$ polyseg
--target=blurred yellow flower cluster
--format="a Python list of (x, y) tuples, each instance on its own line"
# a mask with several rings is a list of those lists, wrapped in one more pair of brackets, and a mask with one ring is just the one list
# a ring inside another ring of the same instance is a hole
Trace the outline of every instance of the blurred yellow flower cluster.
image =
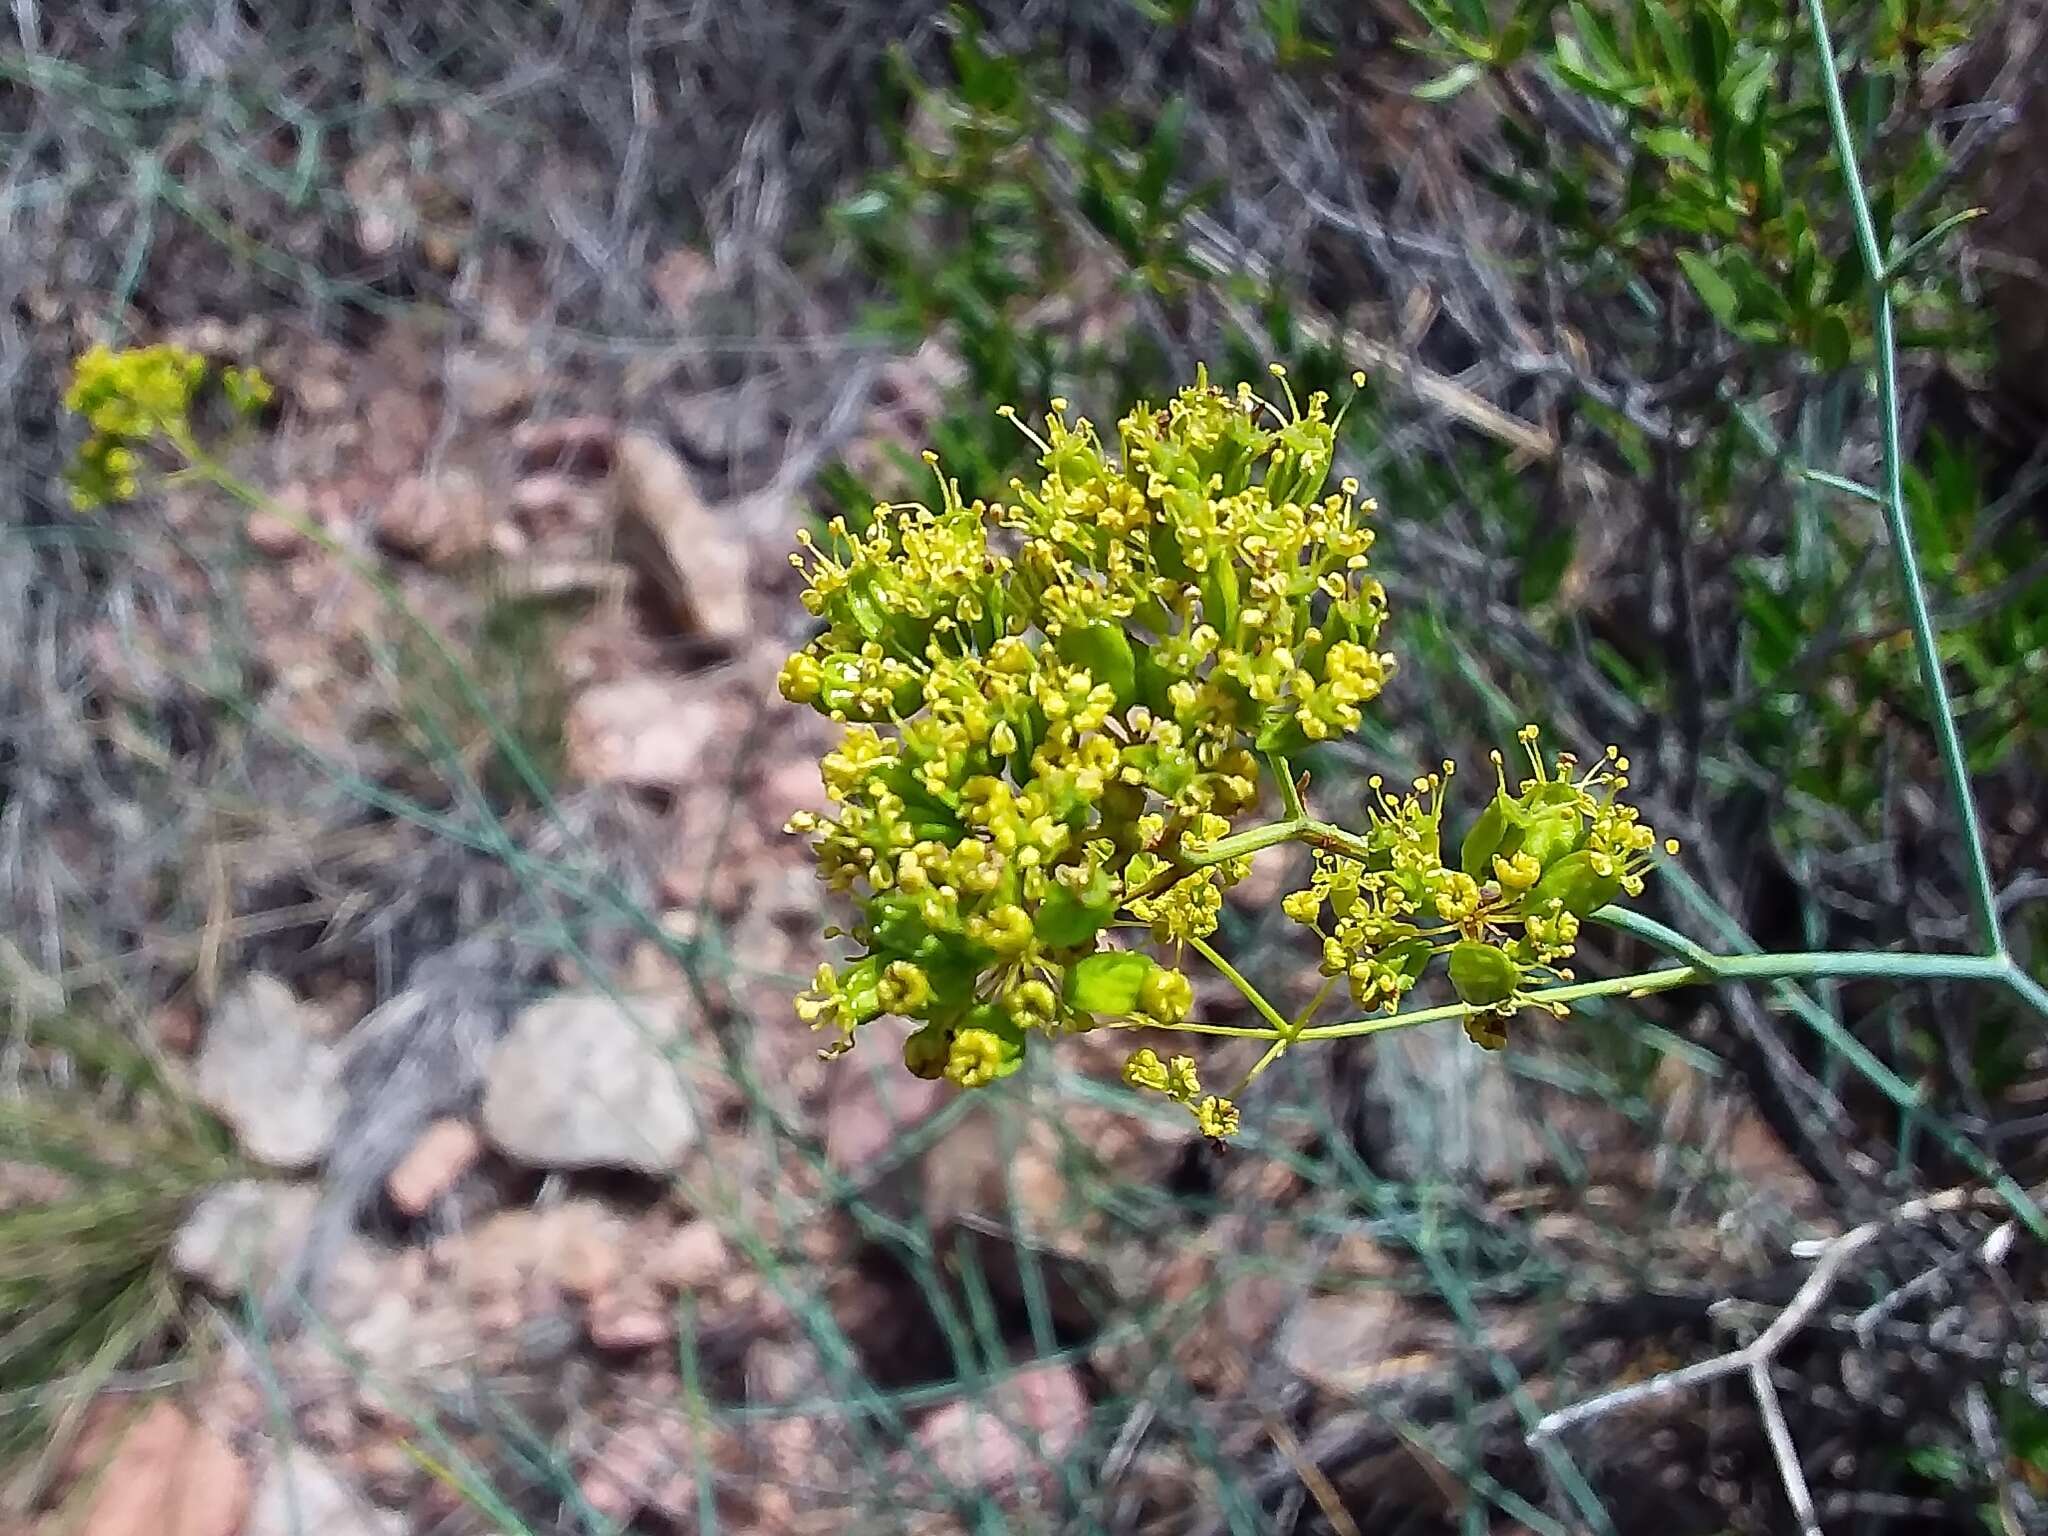
[[(84, 418), (90, 431), (78, 451), (70, 474), (73, 507), (86, 510), (131, 498), (137, 492), (142, 450), (160, 441), (191, 449), (190, 411), (209, 371), (204, 357), (169, 343), (118, 350), (97, 343), (78, 358), (64, 403), (68, 410)], [(232, 407), (244, 413), (254, 412), (271, 398), (271, 386), (257, 370), (230, 367), (221, 371), (220, 384)]]

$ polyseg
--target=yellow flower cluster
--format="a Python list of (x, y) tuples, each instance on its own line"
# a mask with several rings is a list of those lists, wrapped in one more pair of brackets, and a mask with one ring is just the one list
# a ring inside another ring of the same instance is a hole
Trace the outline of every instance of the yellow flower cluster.
[(1505, 1043), (1505, 1020), (1528, 1003), (1529, 984), (1568, 980), (1581, 918), (1623, 895), (1638, 896), (1657, 841), (1634, 807), (1620, 801), (1629, 762), (1614, 748), (1582, 775), (1569, 753), (1544, 762), (1533, 724), (1519, 734), (1533, 772), (1510, 793), (1499, 753), (1494, 754), (1497, 792), (1462, 840), (1456, 865), (1446, 864), (1441, 849), (1443, 794), (1453, 766), (1416, 781), (1412, 794), (1392, 798), (1375, 778), (1362, 860), (1345, 853), (1320, 853), (1310, 886), (1283, 899), (1285, 913), (1320, 935), (1324, 975), (1344, 978), (1360, 1006), (1393, 1010), (1436, 955), (1446, 955), (1449, 978), (1462, 1001), (1480, 1008), (1466, 1023), (1472, 1039), (1491, 1048)]
[[(920, 1021), (904, 1052), (910, 1070), (972, 1087), (1016, 1071), (1031, 1032), (1081, 1031), (1107, 1020), (1171, 1025), (1186, 1017), (1193, 990), (1180, 970), (1104, 941), (1119, 922), (1174, 947), (1214, 930), (1224, 889), (1246, 872), (1246, 859), (1195, 862), (1257, 799), (1260, 752), (1286, 752), (1354, 730), (1394, 665), (1377, 647), (1386, 598), (1367, 568), (1372, 536), (1353, 482), (1327, 489), (1335, 436), (1323, 395), (1278, 407), (1243, 387), (1226, 393), (1201, 378), (1161, 408), (1138, 407), (1119, 424), (1117, 454), (1055, 400), (1037, 442), (1042, 479), (1000, 501), (967, 500), (942, 476), (939, 506), (881, 505), (862, 529), (838, 519), (791, 558), (807, 577), (806, 605), (824, 627), (781, 671), (781, 692), (847, 727), (821, 766), (833, 813), (791, 822), (813, 840), (822, 876), (855, 902), (861, 958), (820, 972), (798, 1009), (846, 1050), (862, 1024), (885, 1012)], [(1227, 1104), (1181, 1097), (1205, 1128), (1225, 1125)]]
[[(207, 376), (207, 361), (187, 349), (166, 344), (116, 350), (97, 343), (78, 358), (65, 399), (66, 409), (85, 418), (89, 431), (76, 456), (70, 475), (73, 507), (84, 510), (132, 498), (137, 489), (142, 450), (162, 440), (190, 449), (190, 410)], [(247, 415), (271, 399), (271, 386), (257, 370), (224, 368), (219, 381), (232, 407)]]
[(1235, 1135), (1240, 1127), (1239, 1110), (1227, 1099), (1203, 1093), (1195, 1062), (1189, 1056), (1177, 1055), (1164, 1062), (1148, 1047), (1133, 1054), (1124, 1067), (1123, 1078), (1128, 1085), (1158, 1093), (1188, 1108), (1202, 1134), (1219, 1139)]

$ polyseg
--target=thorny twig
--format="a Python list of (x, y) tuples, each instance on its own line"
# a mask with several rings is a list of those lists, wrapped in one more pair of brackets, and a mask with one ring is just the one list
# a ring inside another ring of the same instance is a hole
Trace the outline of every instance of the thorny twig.
[[(1831, 1239), (1795, 1245), (1794, 1256), (1818, 1260), (1809, 1276), (1769, 1325), (1746, 1346), (1610, 1391), (1544, 1415), (1528, 1438), (1539, 1450), (1566, 1430), (1739, 1373), (1747, 1375), (1788, 1500), (1806, 1536), (1818, 1536), (1820, 1529), (1813, 1498), (1790, 1435), (1770, 1370), (1787, 1343), (1807, 1326), (1838, 1285), (1850, 1260), (1888, 1233), (1933, 1216), (1986, 1202), (1985, 1191), (1960, 1186), (1901, 1204), (1891, 1212)], [(1983, 1243), (1978, 1255), (1988, 1263), (2004, 1255), (2012, 1241), (2008, 1222)]]

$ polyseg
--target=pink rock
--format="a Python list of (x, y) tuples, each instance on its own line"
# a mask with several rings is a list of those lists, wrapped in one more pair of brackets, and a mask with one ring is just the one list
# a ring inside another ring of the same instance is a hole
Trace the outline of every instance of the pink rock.
[(572, 1200), (542, 1213), (542, 1239), (548, 1268), (560, 1289), (570, 1295), (588, 1299), (611, 1288), (623, 1267), (622, 1242), (625, 1230), (621, 1220), (592, 1200)]
[(572, 703), (564, 729), (568, 768), (574, 776), (589, 783), (614, 783), (673, 790), (690, 786), (704, 774), (707, 753), (714, 742), (737, 740), (719, 703), (698, 690), (671, 678), (643, 675), (585, 688)]
[(586, 1317), (586, 1332), (593, 1345), (607, 1352), (629, 1352), (647, 1349), (667, 1342), (672, 1336), (671, 1318), (667, 1308), (654, 1296), (635, 1286), (599, 1295), (590, 1302)]
[(525, 468), (603, 472), (610, 468), (617, 428), (609, 418), (587, 416), (524, 423), (512, 435), (513, 446)]
[(680, 320), (686, 318), (696, 301), (707, 289), (715, 276), (715, 267), (708, 257), (688, 247), (677, 247), (652, 263), (648, 270), (648, 282), (656, 297), (672, 318)]
[(546, 471), (523, 479), (513, 490), (510, 509), (524, 527), (534, 534), (546, 534), (570, 528), (594, 528), (603, 522), (607, 504), (601, 490), (590, 482), (562, 472)]
[(727, 1245), (716, 1227), (706, 1220), (694, 1220), (676, 1229), (657, 1250), (651, 1266), (652, 1277), (659, 1283), (675, 1291), (693, 1291), (715, 1284), (729, 1272), (731, 1259)]
[(619, 495), (618, 545), (622, 555), (644, 571), (683, 634), (730, 646), (739, 643), (750, 631), (748, 550), (733, 528), (704, 503), (686, 466), (659, 438), (644, 432), (621, 433), (615, 444), (615, 477)]
[(917, 1431), (915, 1443), (934, 1476), (956, 1487), (991, 1490), (1018, 1481), (1026, 1471), (1056, 1460), (1073, 1449), (1086, 1425), (1089, 1411), (1085, 1391), (1073, 1368), (1062, 1364), (1028, 1368), (1003, 1382), (984, 1398), (951, 1402), (936, 1410)]
[(474, 1166), (482, 1151), (481, 1135), (468, 1120), (450, 1117), (431, 1123), (387, 1178), (387, 1191), (394, 1207), (407, 1216), (421, 1217)]
[(899, 1070), (883, 1075), (854, 1065), (855, 1057), (839, 1064), (831, 1079), (830, 1098), (825, 1117), (825, 1158), (833, 1170), (850, 1177), (861, 1173), (908, 1130), (935, 1111), (951, 1091), (946, 1083), (921, 1080)]
[(288, 558), (306, 547), (305, 537), (294, 523), (278, 513), (266, 509), (252, 512), (245, 521), (244, 532), (251, 546), (260, 553), (273, 558)]
[(606, 1438), (578, 1480), (584, 1498), (599, 1515), (623, 1525), (648, 1503), (668, 1456), (655, 1427), (640, 1423)]
[(193, 1423), (175, 1404), (161, 1400), (148, 1409), (121, 1438), (99, 1478), (81, 1530), (93, 1536), (234, 1536), (242, 1524), (251, 1496), (247, 1472), (230, 1448), (210, 1431)]
[(431, 564), (451, 563), (474, 555), (487, 547), (490, 528), (489, 510), (481, 483), (465, 470), (449, 469), (435, 474), (415, 475), (401, 481), (377, 511), (376, 533), (387, 546)]
[(823, 815), (831, 810), (831, 801), (825, 793), (817, 759), (812, 757), (778, 759), (762, 776), (755, 788), (755, 806), (764, 819), (779, 827), (795, 812), (808, 811)]
[(526, 407), (532, 401), (542, 381), (537, 369), (515, 360), (472, 351), (457, 354), (449, 366), (447, 383), (451, 400), (462, 414), (481, 419), (500, 419)]

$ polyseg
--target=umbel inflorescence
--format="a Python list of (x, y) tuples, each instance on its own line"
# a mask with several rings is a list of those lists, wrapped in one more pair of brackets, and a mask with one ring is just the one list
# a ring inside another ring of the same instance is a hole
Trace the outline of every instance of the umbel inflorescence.
[[(1370, 569), (1372, 505), (1349, 479), (1330, 485), (1336, 425), (1321, 394), (1279, 405), (1199, 379), (1160, 409), (1141, 406), (1119, 423), (1115, 453), (1059, 400), (1045, 418), (1036, 486), (1014, 481), (1004, 501), (970, 500), (942, 474), (938, 505), (879, 505), (864, 529), (838, 519), (794, 556), (822, 631), (783, 666), (781, 691), (846, 726), (821, 768), (833, 812), (794, 817), (790, 829), (812, 837), (823, 879), (852, 899), (859, 959), (822, 967), (797, 1007), (842, 1052), (882, 1013), (917, 1022), (903, 1050), (911, 1072), (976, 1087), (1016, 1071), (1032, 1038), (1116, 1025), (1182, 1026), (1192, 1006), (1189, 951), (1206, 958), (1225, 892), (1260, 848), (1295, 839), (1319, 848), (1312, 884), (1287, 898), (1286, 912), (1319, 936), (1322, 972), (1364, 1007), (1393, 1010), (1439, 957), (1481, 1043), (1500, 1044), (1506, 1021), (1542, 983), (1566, 977), (1582, 915), (1639, 888), (1655, 839), (1620, 798), (1627, 763), (1613, 749), (1584, 773), (1565, 755), (1547, 761), (1524, 731), (1530, 775), (1511, 786), (1501, 768), (1494, 797), (1447, 856), (1442, 806), (1450, 764), (1396, 796), (1378, 786), (1356, 834), (1308, 820), (1287, 757), (1356, 730), (1396, 664), (1380, 647), (1387, 597)], [(1124, 1075), (1185, 1105), (1209, 1135), (1236, 1129), (1235, 1107), (1202, 1089), (1193, 1060), (1135, 1054)], [(1241, 830), (1269, 774), (1289, 817)]]
[[(115, 350), (97, 343), (77, 359), (65, 401), (66, 409), (84, 418), (89, 432), (77, 451), (70, 476), (72, 504), (83, 511), (135, 496), (145, 452), (162, 444), (188, 456), (195, 450), (190, 420), (193, 405), (208, 378), (207, 360), (185, 348), (164, 344)], [(243, 414), (253, 414), (272, 397), (271, 385), (258, 370), (226, 367), (218, 374), (222, 392), (232, 408)]]

